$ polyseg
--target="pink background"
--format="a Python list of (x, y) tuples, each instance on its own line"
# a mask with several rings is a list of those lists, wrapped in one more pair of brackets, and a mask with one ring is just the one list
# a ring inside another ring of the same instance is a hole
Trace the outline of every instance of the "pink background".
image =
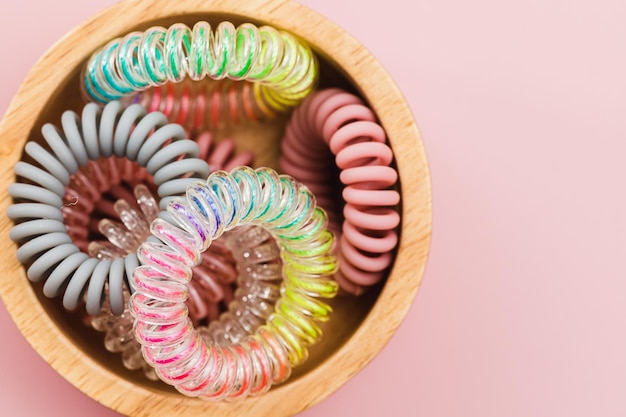
[[(380, 2), (356, 0), (299, 0), (346, 29), (375, 54), (402, 89), (422, 130), (431, 165), (434, 195), (434, 230), (431, 255), (423, 284), (414, 305), (393, 340), (372, 363), (329, 399), (299, 415), (305, 417), (351, 415), (408, 417), (621, 416), (626, 415), (626, 169), (626, 60), (624, 56), (626, 1), (531, 0), (523, 1), (481, 0), (387, 0)], [(49, 368), (22, 338), (4, 308), (0, 306), (0, 387), (0, 416), (112, 416), (118, 415), (84, 396)], [(0, 33), (3, 43), (0, 85), (0, 110), (3, 114), (29, 67), (63, 34), (115, 0), (2, 0), (0, 7)]]

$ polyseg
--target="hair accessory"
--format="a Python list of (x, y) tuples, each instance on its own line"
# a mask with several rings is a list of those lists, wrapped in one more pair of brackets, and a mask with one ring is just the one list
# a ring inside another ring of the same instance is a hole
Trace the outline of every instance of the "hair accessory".
[[(154, 366), (160, 379), (176, 388), (181, 393), (215, 400), (240, 398), (265, 392), (271, 385), (287, 378), (292, 368), (308, 358), (307, 346), (318, 341), (322, 332), (316, 322), (328, 320), (331, 307), (316, 298), (334, 297), (338, 287), (330, 277), (337, 269), (336, 260), (331, 253), (334, 241), (332, 233), (326, 230), (327, 219), (324, 211), (316, 206), (314, 196), (291, 177), (280, 175), (268, 168), (253, 169), (241, 166), (229, 173), (218, 171), (210, 175), (205, 183), (196, 183), (188, 187), (186, 198), (177, 198), (168, 203), (167, 212), (178, 226), (161, 219), (155, 220), (151, 226), (152, 234), (164, 243), (146, 242), (139, 247), (138, 256), (142, 264), (134, 273), (136, 292), (131, 296), (129, 307), (136, 320), (135, 330), (146, 361)], [(251, 224), (263, 227), (274, 237), (282, 248), (283, 278), (280, 297), (265, 324), (238, 343), (225, 345), (205, 341), (191, 325), (184, 302), (187, 296), (187, 283), (192, 277), (191, 267), (198, 263), (202, 252), (225, 232), (236, 227)]]
[[(142, 186), (157, 191), (153, 178), (145, 169), (135, 162), (124, 158), (110, 157), (88, 162), (73, 173), (65, 189), (63, 200), (64, 204), (61, 210), (68, 235), (72, 238), (72, 242), (84, 253), (89, 253), (88, 245), (96, 236), (100, 235), (99, 226), (99, 220), (103, 218), (120, 219), (115, 206), (115, 202), (121, 199), (129, 202), (132, 207), (138, 209), (136, 198), (131, 191), (136, 187)], [(150, 215), (156, 216), (160, 210), (156, 202), (153, 207), (143, 206), (142, 209), (149, 210)], [(112, 247), (111, 259), (127, 255)], [(131, 239), (126, 245), (133, 243)]]
[(162, 111), (170, 121), (181, 125), (192, 132), (207, 129), (214, 130), (222, 126), (247, 122), (255, 122), (275, 118), (278, 114), (270, 111), (264, 102), (259, 103), (260, 95), (251, 82), (241, 81), (234, 81), (229, 79), (215, 80), (207, 79), (197, 82), (187, 79), (179, 83), (167, 83), (163, 85), (149, 88), (125, 99), (124, 101), (140, 103), (150, 111)]
[[(188, 282), (190, 298), (187, 300), (190, 316), (196, 325), (208, 318), (209, 328), (204, 324), (198, 327), (198, 331), (204, 339), (224, 344), (236, 343), (262, 325), (273, 311), (274, 304), (280, 294), (280, 284), (282, 280), (282, 262), (280, 258), (280, 251), (270, 234), (259, 226), (248, 226), (225, 232), (223, 243), (217, 239), (203, 255), (202, 263), (193, 269), (195, 279)], [(135, 340), (134, 320), (128, 308), (129, 293), (125, 289), (124, 293), (126, 309), (120, 316), (113, 315), (107, 296), (100, 312), (87, 320), (94, 329), (105, 333), (104, 344), (108, 351), (121, 353), (123, 365), (130, 370), (141, 369), (149, 380), (159, 380), (155, 370), (143, 358), (140, 344)], [(237, 289), (233, 295), (230, 285), (225, 285), (217, 281), (215, 285), (221, 285), (223, 292), (222, 304), (228, 305), (228, 311), (219, 316), (220, 308), (218, 303), (207, 300), (191, 299), (198, 296), (202, 297), (204, 291), (196, 279), (204, 277), (197, 272), (204, 269), (204, 273), (211, 269), (205, 262), (209, 256), (221, 256), (224, 250), (237, 259)], [(200, 307), (207, 310), (207, 314), (203, 316), (193, 312)], [(216, 247), (223, 246), (216, 252)]]
[[(68, 234), (72, 238), (72, 242), (84, 252), (89, 253), (88, 244), (94, 237), (101, 235), (99, 221), (104, 218), (121, 220), (113, 204), (118, 200), (124, 200), (137, 211), (141, 208), (135, 203), (137, 196), (132, 194), (136, 186), (143, 185), (152, 193), (157, 192), (153, 177), (135, 161), (131, 161), (125, 158), (109, 157), (87, 162), (76, 171), (65, 188), (64, 205), (61, 210)], [(251, 166), (255, 156), (250, 151), (236, 152), (234, 141), (225, 138), (216, 144), (211, 133), (205, 132), (198, 135), (195, 140), (199, 148), (198, 159), (208, 162), (212, 171), (223, 169), (228, 170), (241, 165)], [(168, 165), (168, 169), (162, 169), (160, 174), (165, 176), (169, 170), (183, 172), (194, 169), (193, 164), (197, 164), (196, 170), (203, 169), (205, 162), (186, 159)], [(146, 216), (155, 217), (159, 212), (158, 204), (151, 207), (144, 201), (141, 210), (148, 210)], [(108, 245), (112, 258), (124, 256), (119, 247)], [(142, 240), (134, 238), (129, 241), (131, 247), (137, 247)], [(150, 235), (146, 225), (145, 235)], [(104, 247), (100, 253), (105, 254)]]
[(289, 33), (267, 26), (257, 27), (249, 23), (245, 23), (236, 28), (231, 22), (222, 22), (213, 30), (208, 22), (197, 22), (192, 29), (182, 23), (176, 23), (168, 28), (152, 27), (143, 32), (133, 32), (122, 38), (114, 39), (93, 54), (87, 62), (82, 79), (82, 86), (86, 94), (93, 100), (103, 103), (120, 99), (153, 86), (159, 86), (168, 82), (177, 83), (188, 77), (196, 82), (206, 77), (216, 80), (225, 78), (253, 82), (253, 92), (246, 95), (259, 111), (271, 116), (277, 111), (284, 111), (296, 105), (313, 90), (317, 77), (317, 61), (309, 47)]
[(252, 166), (254, 159), (254, 154), (250, 151), (235, 151), (235, 144), (233, 140), (228, 139), (224, 139), (217, 143), (210, 132), (205, 131), (199, 134), (196, 138), (196, 142), (200, 148), (200, 158), (205, 160), (209, 163), (212, 172), (220, 170), (229, 171), (239, 166)]
[[(117, 215), (113, 218), (103, 218), (98, 223), (99, 231), (106, 240), (93, 240), (88, 244), (88, 254), (99, 259), (116, 259), (136, 252), (140, 244), (150, 236), (150, 225), (159, 213), (157, 202), (145, 185), (139, 183), (134, 190), (137, 208), (133, 207), (132, 201), (120, 199), (115, 202), (114, 209)], [(189, 298), (187, 302), (190, 317), (194, 324), (208, 320), (216, 319), (220, 313), (218, 304), (230, 295), (232, 300), (232, 287), (237, 277), (236, 263), (229, 250), (222, 242), (217, 242), (203, 256), (202, 262), (194, 268), (195, 279), (189, 288)]]
[[(330, 229), (339, 234), (338, 257), (340, 264), (336, 278), (343, 290), (356, 295), (382, 279), (384, 270), (390, 266), (398, 239), (396, 229), (401, 219), (396, 208), (400, 198), (399, 192), (390, 188), (396, 183), (398, 175), (395, 169), (390, 166), (393, 158), (392, 149), (387, 145), (385, 131), (376, 121), (375, 115), (358, 97), (338, 89), (328, 89), (313, 93), (294, 111), (286, 128), (280, 161), (281, 170), (306, 185), (316, 197), (319, 205), (329, 211)], [(342, 192), (343, 208), (338, 206), (336, 194), (337, 168), (340, 172), (339, 180), (344, 187)], [(344, 220), (339, 233), (342, 209)]]
[[(62, 132), (50, 124), (43, 125), (42, 134), (50, 150), (32, 141), (25, 144), (25, 151), (35, 163), (18, 162), (15, 174), (26, 182), (13, 183), (8, 190), (16, 204), (7, 212), (15, 224), (10, 233), (10, 238), (20, 245), (17, 255), (19, 261), (28, 265), (27, 276), (32, 281), (45, 281), (43, 292), (48, 297), (54, 297), (63, 292), (63, 305), (70, 310), (76, 308), (85, 292), (88, 313), (96, 314), (101, 307), (105, 284), (108, 284), (111, 307), (119, 315), (124, 309), (123, 291), (124, 283), (130, 285), (128, 277), (138, 262), (136, 254), (113, 260), (91, 258), (74, 245), (63, 224), (59, 221), (65, 188), (73, 174), (90, 160), (115, 156), (135, 161), (154, 177), (163, 208), (174, 195), (183, 193), (187, 186), (199, 177), (208, 175), (209, 168), (206, 162), (197, 159), (199, 149), (196, 143), (185, 138), (184, 130), (178, 125), (170, 124), (161, 112), (148, 113), (141, 105), (133, 105), (124, 110), (119, 102), (111, 102), (102, 109), (93, 103), (84, 107), (81, 118), (69, 110), (62, 115)], [(189, 161), (189, 168), (172, 170), (172, 165), (180, 167), (179, 160)], [(20, 210), (21, 204), (28, 204), (27, 214)], [(50, 220), (49, 212), (55, 212)]]

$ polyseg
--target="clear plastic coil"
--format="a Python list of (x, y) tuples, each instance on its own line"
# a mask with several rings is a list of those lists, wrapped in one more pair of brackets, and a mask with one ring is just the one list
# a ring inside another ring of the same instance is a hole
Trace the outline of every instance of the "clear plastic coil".
[[(204, 299), (191, 299), (198, 296), (202, 297), (206, 295), (202, 286), (197, 284), (199, 268), (205, 268), (201, 275), (212, 268), (205, 263), (208, 257), (216, 257), (215, 246), (221, 242), (217, 239), (203, 255), (203, 262), (193, 269), (194, 279), (188, 282), (190, 297), (187, 301), (190, 315), (204, 339), (224, 344), (236, 343), (262, 325), (273, 311), (274, 305), (280, 294), (280, 285), (282, 278), (282, 263), (279, 249), (270, 234), (259, 226), (245, 226), (225, 233), (223, 245), (227, 248), (232, 258), (236, 259), (237, 277), (237, 288), (233, 296), (231, 286), (224, 286), (220, 304), (227, 305), (229, 309), (224, 313), (217, 303)], [(104, 301), (102, 309), (96, 316), (87, 316), (86, 320), (95, 330), (105, 333), (104, 345), (107, 351), (121, 353), (123, 365), (130, 370), (141, 370), (149, 380), (159, 380), (155, 370), (144, 360), (140, 345), (135, 338), (134, 320), (128, 308), (129, 292), (124, 292), (126, 308), (121, 315), (113, 315), (107, 296)], [(101, 253), (95, 253), (97, 257), (108, 257), (108, 250)], [(207, 314), (197, 313), (198, 306), (207, 310)], [(220, 248), (217, 255), (222, 254), (224, 248)]]

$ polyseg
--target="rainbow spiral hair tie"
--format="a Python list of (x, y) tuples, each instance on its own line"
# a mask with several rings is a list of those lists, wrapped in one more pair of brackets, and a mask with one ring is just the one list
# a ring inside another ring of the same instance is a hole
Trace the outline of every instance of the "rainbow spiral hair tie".
[[(280, 175), (268, 168), (239, 167), (230, 172), (218, 171), (210, 175), (205, 183), (194, 183), (187, 188), (186, 197), (176, 198), (168, 203), (167, 213), (177, 226), (159, 217), (150, 225), (153, 236), (159, 239), (143, 243), (137, 251), (141, 264), (134, 272), (135, 291), (129, 302), (129, 308), (136, 320), (135, 331), (146, 361), (154, 367), (159, 378), (186, 395), (216, 400), (241, 398), (265, 392), (274, 384), (288, 379), (292, 368), (308, 358), (308, 346), (318, 341), (322, 332), (316, 322), (329, 320), (331, 307), (317, 298), (334, 298), (339, 287), (331, 277), (337, 270), (336, 257), (332, 255), (334, 235), (326, 229), (327, 221), (326, 213), (316, 206), (315, 200), (309, 190), (288, 176)], [(245, 225), (258, 225), (267, 230), (280, 245), (283, 264), (281, 294), (265, 324), (238, 343), (221, 344), (205, 340), (193, 327), (184, 304), (187, 297), (187, 283), (192, 277), (191, 268), (199, 262), (202, 252), (226, 231)]]
[(168, 28), (152, 27), (143, 32), (133, 32), (122, 38), (116, 38), (94, 53), (87, 62), (82, 79), (83, 92), (92, 100), (103, 103), (133, 95), (138, 92), (170, 82), (177, 83), (188, 77), (193, 80), (198, 81), (208, 77), (215, 80), (227, 79), (253, 82), (254, 105), (263, 113), (270, 115), (287, 110), (296, 105), (314, 89), (318, 74), (317, 61), (311, 49), (288, 32), (277, 30), (269, 26), (257, 27), (249, 23), (245, 23), (236, 28), (231, 22), (222, 22), (213, 30), (208, 22), (197, 22), (192, 29), (182, 23), (176, 23)]

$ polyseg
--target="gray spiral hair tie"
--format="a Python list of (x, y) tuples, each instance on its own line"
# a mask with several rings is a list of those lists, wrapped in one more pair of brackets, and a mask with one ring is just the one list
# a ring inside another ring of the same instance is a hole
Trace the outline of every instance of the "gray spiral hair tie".
[(43, 293), (50, 298), (63, 294), (63, 306), (69, 310), (75, 309), (85, 294), (87, 313), (94, 315), (100, 312), (107, 282), (111, 312), (121, 314), (124, 309), (123, 286), (127, 285), (132, 291), (131, 276), (139, 263), (135, 252), (113, 261), (89, 257), (76, 246), (68, 235), (61, 210), (66, 187), (74, 173), (91, 160), (116, 156), (135, 161), (153, 177), (161, 198), (160, 207), (163, 211), (171, 198), (184, 193), (188, 185), (209, 175), (209, 165), (199, 157), (200, 149), (195, 142), (186, 138), (185, 131), (180, 125), (169, 123), (165, 115), (159, 112), (148, 113), (141, 105), (135, 104), (124, 109), (121, 103), (114, 101), (102, 108), (92, 102), (83, 108), (81, 117), (69, 110), (62, 115), (62, 130), (51, 124), (42, 126), (42, 135), (49, 149), (33, 141), (25, 145), (25, 152), (35, 163), (18, 162), (15, 167), (17, 181), (8, 188), (15, 203), (8, 208), (7, 215), (15, 224), (10, 233), (10, 238), (19, 245), (16, 258), (27, 267), (27, 278), (34, 282), (44, 282)]

